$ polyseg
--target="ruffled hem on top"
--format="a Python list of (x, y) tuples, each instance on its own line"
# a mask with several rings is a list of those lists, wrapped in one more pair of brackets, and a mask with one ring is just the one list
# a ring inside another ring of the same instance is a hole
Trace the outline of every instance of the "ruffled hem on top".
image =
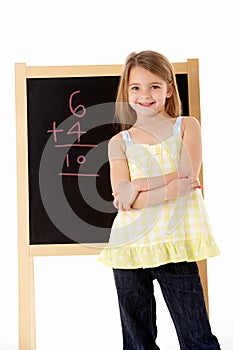
[(199, 261), (207, 258), (216, 256), (220, 254), (219, 250), (213, 238), (211, 237), (197, 237), (199, 238), (172, 242), (164, 242), (152, 245), (152, 246), (147, 245), (133, 246), (115, 247), (108, 246), (102, 250), (99, 257), (99, 261), (108, 266), (113, 268), (130, 269), (156, 267), (173, 262), (180, 262), (185, 261), (189, 262), (194, 261)]

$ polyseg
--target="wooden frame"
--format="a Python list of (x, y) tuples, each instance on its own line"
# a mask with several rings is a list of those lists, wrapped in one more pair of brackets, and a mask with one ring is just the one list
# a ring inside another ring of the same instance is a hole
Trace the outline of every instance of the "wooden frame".
[[(122, 65), (74, 66), (29, 67), (22, 63), (15, 64), (16, 109), (17, 162), (18, 220), (18, 273), (19, 279), (18, 283), (19, 287), (19, 350), (36, 350), (35, 304), (34, 295), (34, 256), (41, 256), (89, 255), (98, 254), (101, 249), (101, 244), (90, 245), (66, 244), (30, 245), (29, 236), (29, 218), (28, 161), (27, 124), (27, 102), (26, 79), (31, 78), (70, 77), (101, 76), (121, 76)], [(197, 59), (188, 59), (187, 62), (173, 63), (176, 74), (187, 74), (188, 78), (188, 88), (189, 114), (194, 116), (200, 121), (201, 116), (200, 111), (199, 70)], [(209, 305), (208, 300), (207, 267), (206, 261), (202, 261), (198, 263), (204, 291), (207, 310)], [(201, 171), (200, 180), (203, 188), (203, 179)]]

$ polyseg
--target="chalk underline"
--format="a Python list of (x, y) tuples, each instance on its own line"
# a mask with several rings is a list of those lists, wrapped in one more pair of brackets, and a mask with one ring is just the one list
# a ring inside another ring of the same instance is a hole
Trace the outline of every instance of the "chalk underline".
[(98, 174), (92, 174), (76, 173), (59, 173), (59, 176), (74, 176), (78, 177), (76, 176), (92, 177), (97, 177), (100, 175)]

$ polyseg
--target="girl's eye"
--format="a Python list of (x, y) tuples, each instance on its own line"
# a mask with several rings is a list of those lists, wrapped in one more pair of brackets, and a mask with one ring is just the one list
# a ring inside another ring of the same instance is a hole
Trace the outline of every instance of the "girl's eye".
[(152, 85), (152, 89), (158, 89), (161, 88), (157, 85)]
[(138, 86), (133, 86), (132, 85), (131, 90), (138, 90), (139, 89)]

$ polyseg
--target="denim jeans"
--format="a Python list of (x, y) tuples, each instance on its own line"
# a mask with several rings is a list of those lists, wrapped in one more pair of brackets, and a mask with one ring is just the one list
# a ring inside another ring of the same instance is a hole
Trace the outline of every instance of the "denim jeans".
[(220, 348), (217, 338), (212, 334), (206, 309), (198, 268), (195, 262), (183, 262), (179, 263), (171, 263), (154, 268), (138, 269), (113, 269), (119, 304), (123, 338), (123, 350), (157, 350), (161, 349), (156, 344), (157, 331), (156, 320), (156, 303), (154, 295), (153, 280), (156, 278), (159, 284), (164, 298), (175, 326), (181, 350), (216, 350)]

